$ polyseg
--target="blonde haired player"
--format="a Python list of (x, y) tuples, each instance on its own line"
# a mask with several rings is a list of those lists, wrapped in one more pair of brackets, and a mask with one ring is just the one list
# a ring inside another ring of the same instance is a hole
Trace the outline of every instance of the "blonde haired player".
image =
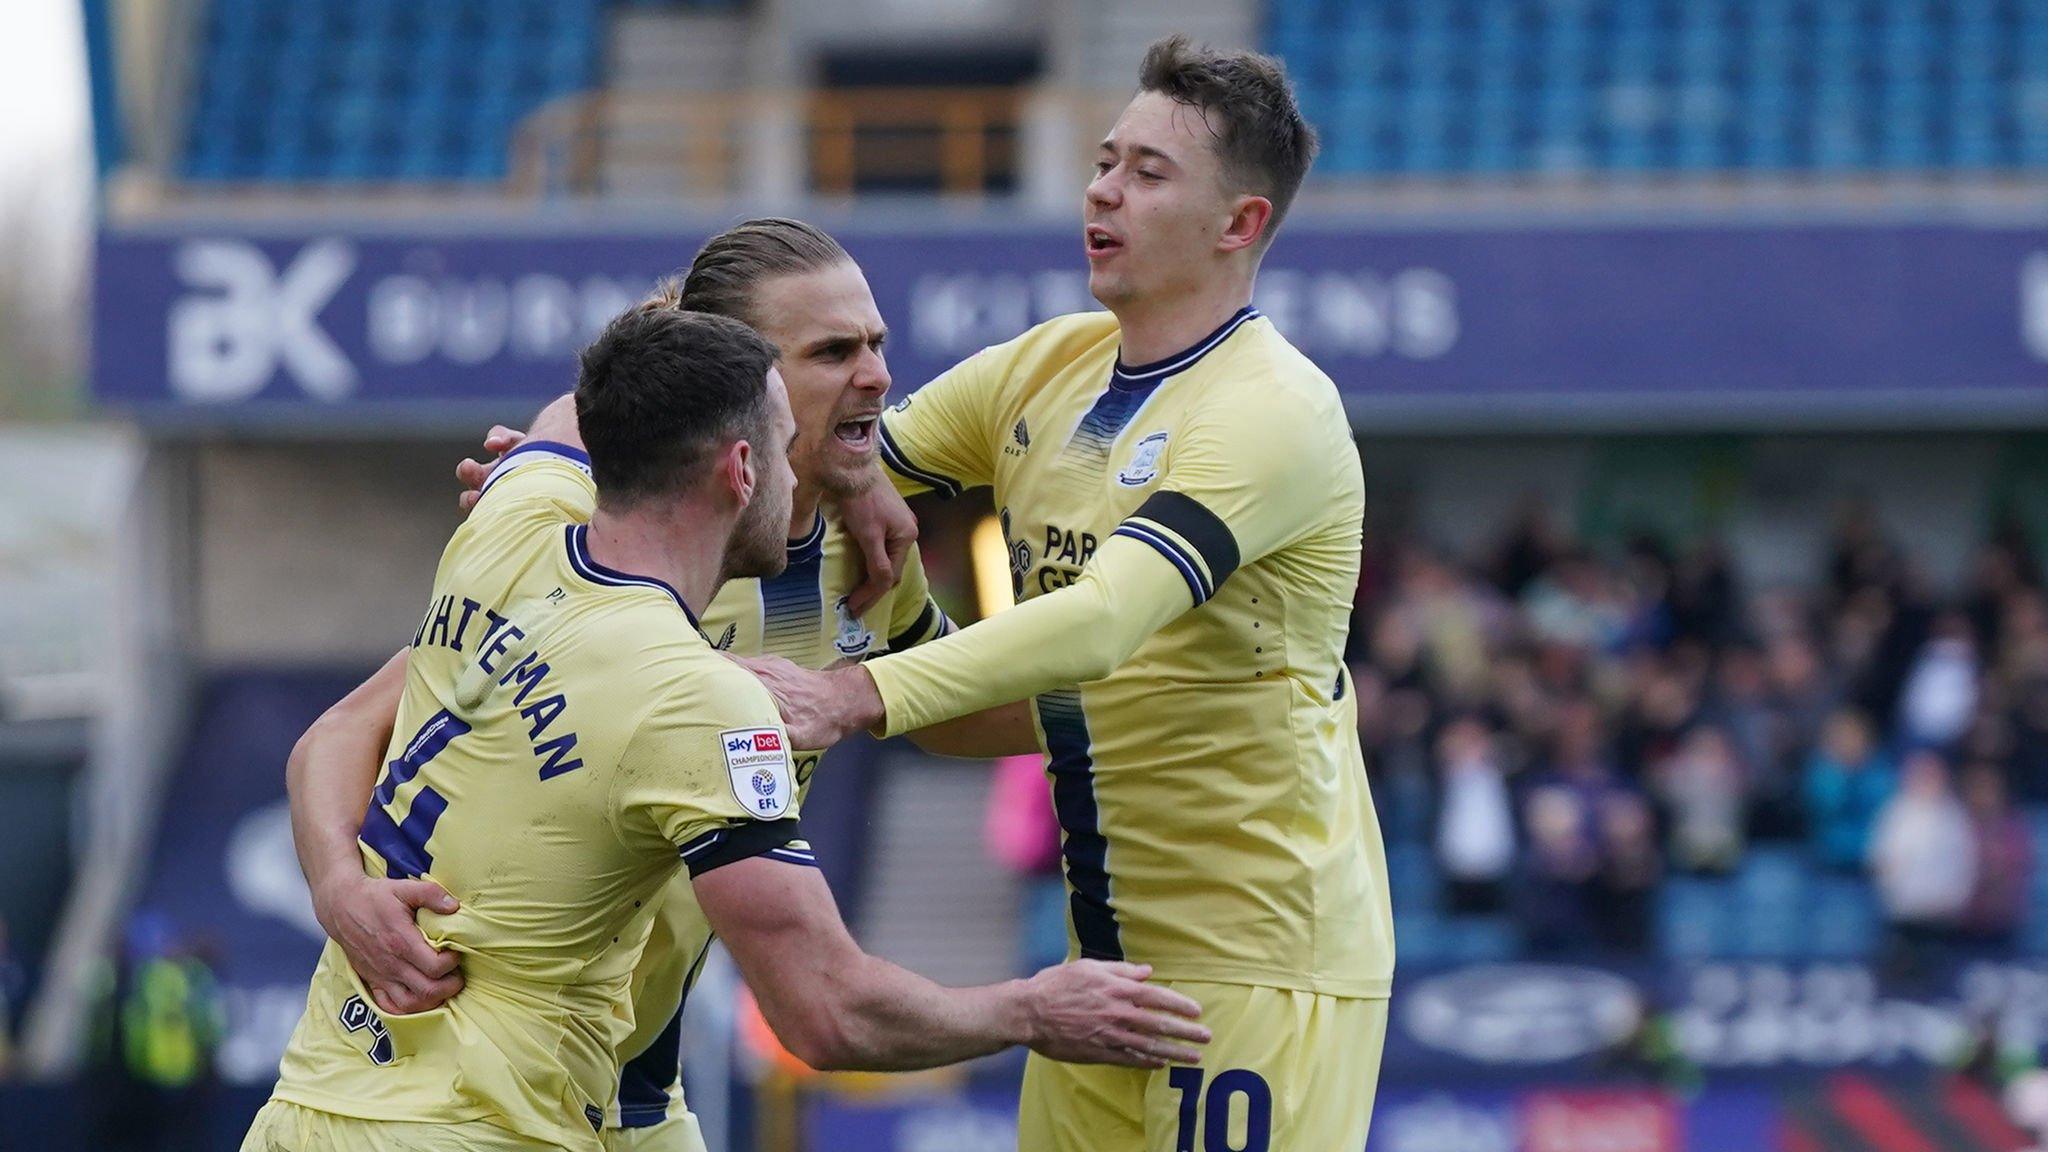
[(1104, 141), (1084, 206), (1091, 291), (1109, 312), (1061, 317), (963, 362), (884, 418), (881, 455), (902, 489), (947, 492), (992, 485), (1012, 555), (1019, 606), (917, 649), (823, 674), (779, 662), (757, 662), (800, 743), (826, 744), (859, 727), (903, 732), (1011, 700), (1032, 697), (1062, 831), (1073, 955), (1150, 963), (1157, 978), (1200, 1001), (1215, 1036), (1198, 1064), (1157, 1070), (1085, 1068), (1028, 1060), (1020, 1116), (1020, 1145), (1035, 1152), (1355, 1152), (1365, 1144), (1395, 960), (1383, 855), (1341, 658), (1361, 552), (1361, 468), (1336, 387), (1250, 306), (1258, 264), (1311, 162), (1315, 145), (1277, 62), (1253, 53), (1208, 53), (1177, 37), (1154, 44), (1144, 60), (1139, 91)]
[[(790, 462), (796, 479), (783, 571), (770, 577), (730, 579), (703, 612), (699, 623), (715, 648), (745, 655), (772, 653), (814, 668), (910, 647), (952, 628), (931, 597), (914, 548), (902, 564), (903, 578), (863, 613), (850, 607), (865, 572), (830, 502), (873, 480), (875, 423), (891, 381), (881, 349), (887, 332), (861, 270), (831, 236), (801, 221), (763, 217), (741, 223), (707, 240), (683, 276), (667, 284), (641, 307), (716, 313), (749, 323), (775, 344), (797, 429)], [(439, 958), (421, 939), (403, 895), (431, 900), (439, 893), (364, 876), (355, 837), (398, 706), (398, 680), (388, 677), (321, 718), (296, 750), (291, 767), (293, 811), (301, 855), (321, 921), (380, 1000), (412, 1012), (440, 1004), (460, 986), (453, 957)], [(700, 1152), (704, 1145), (697, 1121), (686, 1105), (680, 1077), (680, 1018), (713, 936), (683, 874), (671, 881), (630, 988), (636, 1027), (620, 1049), (622, 1067), (617, 1096), (607, 1110), (604, 1141), (612, 1151)], [(1020, 705), (915, 736), (927, 748), (956, 754), (997, 755), (1035, 749), (1029, 716)], [(796, 791), (802, 805), (822, 753), (795, 752)], [(487, 451), (504, 452), (523, 437), (500, 427), (486, 441)], [(460, 474), (478, 488), (488, 480), (488, 467), (471, 461)]]
[(785, 456), (795, 428), (771, 346), (737, 320), (652, 308), (616, 320), (584, 355), (571, 419), (558, 401), (496, 475), (445, 553), (415, 641), (380, 674), (405, 677), (398, 738), (360, 826), (361, 868), (393, 878), (431, 881), (460, 901), (454, 912), (422, 914), (428, 942), (463, 955), (465, 983), (451, 1000), (421, 1013), (388, 1011), (331, 944), (324, 952), (274, 1091), (243, 1143), (245, 1152), (340, 1148), (419, 1149), (602, 1148), (598, 1133), (618, 1079), (617, 1050), (635, 1027), (628, 989), (669, 877), (684, 867), (705, 920), (725, 938), (770, 1022), (798, 1054), (820, 1066), (895, 1068), (941, 1064), (1025, 1042), (1073, 1059), (1158, 1060), (1207, 1035), (1181, 1017), (1193, 1004), (1141, 983), (1142, 967), (1065, 965), (1008, 985), (947, 990), (861, 952), (847, 934), (799, 836), (791, 745), (764, 691), (717, 652), (699, 630), (689, 604), (709, 601), (725, 577), (779, 572), (794, 480)]

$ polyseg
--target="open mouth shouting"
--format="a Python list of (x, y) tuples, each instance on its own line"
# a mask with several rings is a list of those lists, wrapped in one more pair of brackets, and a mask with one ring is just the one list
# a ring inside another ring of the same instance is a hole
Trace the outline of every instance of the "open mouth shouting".
[(834, 436), (839, 442), (853, 450), (863, 452), (873, 448), (879, 416), (877, 413), (840, 421), (834, 428)]
[(1122, 249), (1123, 243), (1115, 234), (1102, 225), (1091, 224), (1086, 227), (1086, 246), (1088, 257), (1092, 260), (1105, 258)]

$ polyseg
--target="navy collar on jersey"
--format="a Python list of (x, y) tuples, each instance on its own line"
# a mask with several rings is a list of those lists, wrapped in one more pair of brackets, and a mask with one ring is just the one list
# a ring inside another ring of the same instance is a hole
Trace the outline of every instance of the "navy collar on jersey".
[(610, 568), (596, 562), (588, 550), (588, 524), (571, 524), (566, 531), (567, 552), (571, 567), (580, 577), (594, 584), (619, 587), (643, 587), (659, 590), (669, 595), (683, 612), (693, 627), (700, 627), (697, 617), (679, 593), (666, 582), (650, 577), (627, 573)]
[(1169, 376), (1186, 370), (1223, 342), (1242, 325), (1261, 315), (1256, 308), (1248, 305), (1240, 310), (1221, 326), (1189, 348), (1159, 360), (1136, 366), (1126, 366), (1122, 361), (1120, 352), (1111, 375), (1111, 386), (1128, 389), (1152, 387)]
[(807, 535), (799, 539), (786, 540), (787, 562), (792, 565), (814, 560), (822, 556), (826, 525), (822, 512), (815, 514), (813, 527)]

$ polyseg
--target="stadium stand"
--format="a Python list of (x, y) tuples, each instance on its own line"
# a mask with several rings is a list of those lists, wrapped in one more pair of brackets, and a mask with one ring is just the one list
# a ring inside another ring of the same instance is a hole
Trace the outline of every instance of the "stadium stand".
[(1324, 129), (1323, 175), (1748, 172), (1829, 174), (1940, 169), (1978, 173), (2048, 166), (2048, 7), (2019, 0), (1967, 0), (1949, 5), (1907, 0), (1620, 1), (1608, 4), (1491, 0), (1397, 0), (1379, 5), (1322, 0), (1266, 5), (1266, 42), (1300, 76), (1303, 110)]
[(599, 0), (450, 0), (425, 5), (396, 0), (324, 0), (284, 5), (255, 0), (215, 0), (204, 23), (183, 175), (194, 181), (349, 182), (394, 180), (489, 181), (505, 176), (511, 132), (520, 119), (551, 98), (588, 88), (596, 82), (602, 36)]

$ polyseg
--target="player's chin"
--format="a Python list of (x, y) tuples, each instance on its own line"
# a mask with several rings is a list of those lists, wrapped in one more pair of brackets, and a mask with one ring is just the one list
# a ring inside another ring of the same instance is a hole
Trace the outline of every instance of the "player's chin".
[(856, 448), (835, 440), (828, 451), (828, 458), (821, 469), (821, 487), (830, 492), (842, 493), (864, 487), (878, 454), (872, 437), (865, 447)]
[(1128, 295), (1126, 282), (1122, 276), (1100, 266), (1090, 267), (1089, 286), (1091, 294), (1096, 300), (1106, 305), (1113, 304)]

